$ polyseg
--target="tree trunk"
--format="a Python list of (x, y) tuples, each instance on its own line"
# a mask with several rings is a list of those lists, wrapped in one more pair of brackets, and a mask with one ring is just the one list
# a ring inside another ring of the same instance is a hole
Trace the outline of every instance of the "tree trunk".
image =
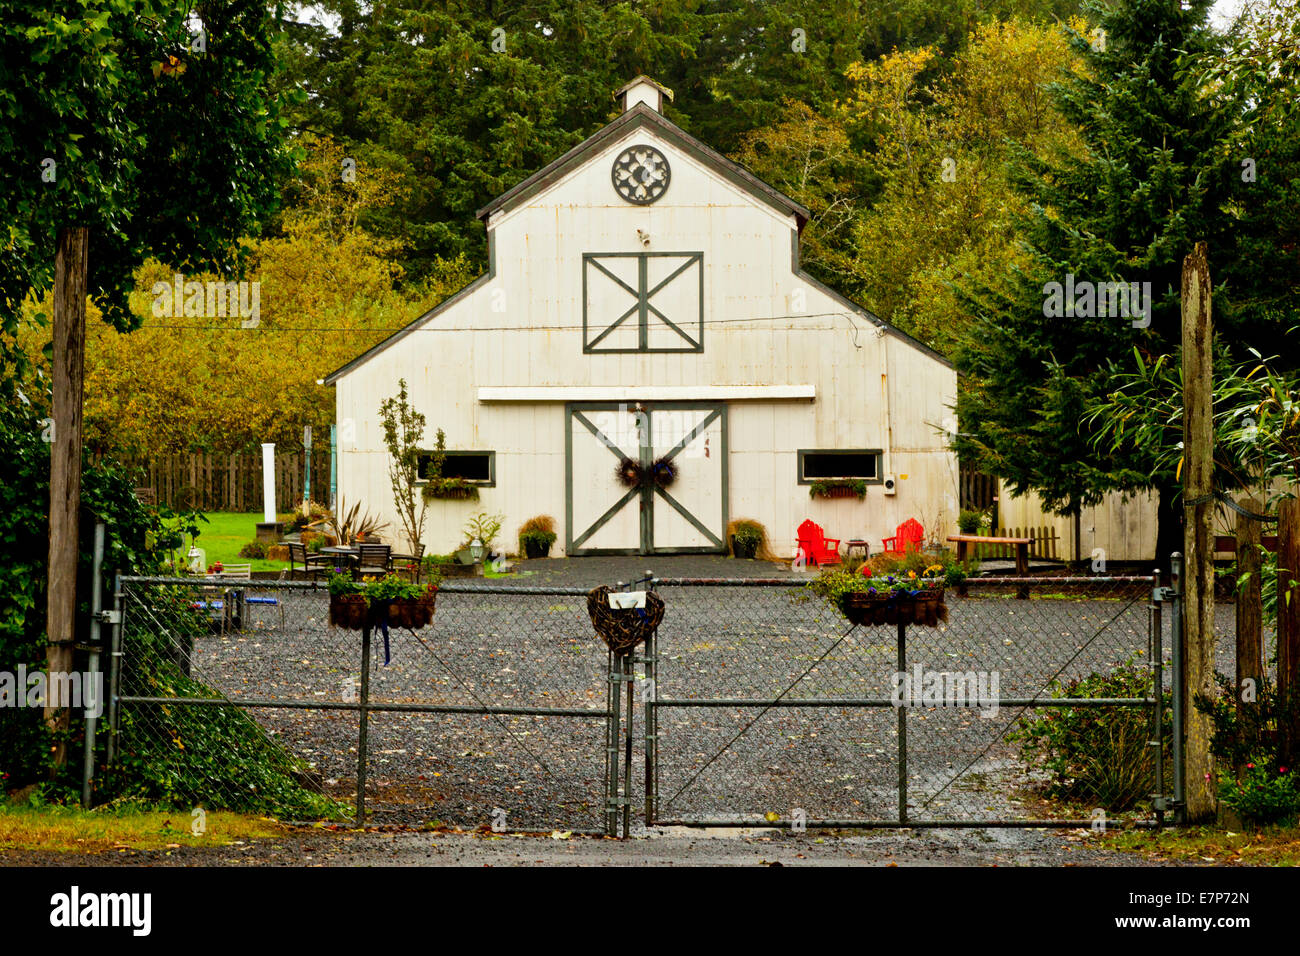
[(59, 232), (53, 295), (53, 414), (51, 456), (47, 614), (47, 667), (49, 696), (43, 713), (48, 726), (57, 736), (54, 757), (55, 768), (62, 767), (67, 760), (67, 744), (63, 738), (70, 725), (69, 701), (55, 698), (57, 689), (68, 684), (55, 676), (69, 672), (73, 663), (78, 558), (82, 439), (82, 408), (86, 299), (88, 279), (88, 228), (68, 227)]
[(1214, 503), (1212, 497), (1213, 466), (1211, 289), (1205, 243), (1199, 242), (1184, 260), (1181, 287), (1184, 421), (1184, 544), (1185, 548), (1183, 661), (1185, 672), (1182, 701), (1185, 731), (1185, 792), (1187, 820), (1194, 822), (1212, 818), (1216, 810), (1214, 767), (1210, 752), (1211, 720), (1194, 705), (1197, 698), (1215, 696), (1214, 653), (1215, 649), (1213, 541), (1212, 524)]

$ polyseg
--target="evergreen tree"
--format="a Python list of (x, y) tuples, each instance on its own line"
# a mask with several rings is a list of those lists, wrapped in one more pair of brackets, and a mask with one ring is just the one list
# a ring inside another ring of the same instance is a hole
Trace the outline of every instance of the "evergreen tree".
[[(1181, 331), (1179, 294), (1182, 259), (1198, 239), (1210, 243), (1213, 265), (1228, 259), (1226, 238), (1233, 221), (1224, 213), (1231, 176), (1227, 146), (1235, 121), (1230, 105), (1203, 95), (1197, 72), (1184, 68), (1215, 50), (1222, 41), (1206, 24), (1210, 0), (1124, 0), (1090, 6), (1090, 21), (1100, 25), (1091, 35), (1070, 34), (1087, 67), (1050, 87), (1056, 107), (1080, 130), (1084, 145), (1080, 154), (1041, 160), (1022, 150), (1014, 160), (1011, 179), (1030, 207), (1018, 225), (1030, 262), (1002, 283), (973, 282), (963, 292), (975, 326), (971, 340), (955, 357), (965, 379), (959, 393), (959, 454), (1007, 481), (1014, 495), (1036, 490), (1049, 510), (1073, 516), (1111, 491), (1155, 490), (1158, 498), (1157, 558), (1165, 568), (1168, 553), (1180, 549), (1176, 474), (1139, 452), (1097, 445), (1084, 421), (1086, 409), (1106, 392), (1114, 362), (1129, 362), (1134, 348), (1154, 356), (1177, 351)], [(1124, 314), (1111, 282), (1150, 296), (1148, 309), (1139, 299)], [(1228, 339), (1239, 338), (1231, 322), (1217, 324)]]

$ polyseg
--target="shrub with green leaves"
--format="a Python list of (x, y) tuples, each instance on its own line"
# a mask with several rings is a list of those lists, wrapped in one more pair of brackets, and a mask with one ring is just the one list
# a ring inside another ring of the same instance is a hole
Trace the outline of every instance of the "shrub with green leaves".
[(1222, 804), (1238, 813), (1247, 824), (1260, 825), (1293, 821), (1300, 813), (1300, 786), (1293, 768), (1282, 761), (1279, 729), (1291, 720), (1292, 708), (1300, 705), (1300, 700), (1284, 701), (1274, 685), (1266, 680), (1257, 689), (1253, 701), (1239, 701), (1233, 680), (1217, 674), (1220, 692), (1215, 699), (1198, 696), (1194, 705), (1209, 717), (1214, 728), (1210, 750), (1216, 761), (1218, 797)]
[(763, 542), (765, 535), (762, 525), (751, 521), (743, 521), (736, 524), (732, 534), (736, 550), (750, 555), (754, 554)]
[[(1132, 810), (1154, 790), (1155, 755), (1151, 746), (1151, 708), (1142, 706), (1035, 708), (1020, 718), (1008, 739), (1019, 742), (1022, 758), (1032, 767), (1048, 773), (1047, 793), (1057, 799), (1118, 813)], [(1110, 671), (1068, 681), (1053, 680), (1049, 686), (1052, 698), (1143, 698), (1153, 694), (1151, 673), (1145, 662), (1134, 657)], [(1171, 752), (1171, 720), (1165, 716), (1163, 745), (1167, 761)], [(1169, 707), (1169, 694), (1164, 694), (1164, 706)]]
[(1291, 768), (1256, 764), (1252, 762), (1244, 766), (1240, 776), (1224, 771), (1219, 771), (1218, 796), (1222, 804), (1237, 813), (1244, 821), (1253, 825), (1283, 824), (1292, 826), (1300, 815), (1300, 784)]
[(251, 559), (265, 559), (267, 554), (267, 550), (264, 543), (255, 540), (248, 543), (242, 547), (238, 553), (240, 557)]
[[(226, 706), (203, 707), (162, 704), (130, 704), (121, 709), (118, 761), (99, 779), (102, 791), (120, 800), (265, 814), (288, 819), (342, 819), (348, 814), (345, 806), (304, 784), (311, 767), (286, 751), (243, 709)], [(180, 658), (195, 639), (211, 632), (207, 612), (195, 607), (196, 589), (167, 585), (133, 588), (133, 601), (147, 612), (127, 616), (123, 634), (126, 660), (121, 679), (122, 693), (130, 696), (216, 698), (223, 695), (183, 672)]]
[[(0, 482), (0, 632), (0, 670), (15, 672), (20, 664), (32, 672), (44, 669), (46, 657), (46, 624), (50, 450), (40, 412), (32, 405), (10, 398), (0, 399), (0, 453), (5, 461), (6, 479)], [(168, 551), (182, 543), (176, 514), (167, 508), (146, 509), (134, 495), (135, 478), (125, 467), (110, 460), (95, 462), (86, 457), (82, 474), (81, 568), (88, 581), (94, 518), (107, 524), (103, 578), (111, 582), (115, 573), (160, 573)], [(0, 780), (7, 789), (49, 779), (52, 737), (38, 708), (11, 708), (0, 718)], [(89, 612), (89, 593), (83, 588), (77, 614), (82, 621)], [(73, 667), (84, 670), (87, 665), (84, 654), (78, 651)], [(74, 779), (80, 768), (69, 765), (61, 778)], [(72, 736), (80, 737), (79, 718), (74, 715)]]

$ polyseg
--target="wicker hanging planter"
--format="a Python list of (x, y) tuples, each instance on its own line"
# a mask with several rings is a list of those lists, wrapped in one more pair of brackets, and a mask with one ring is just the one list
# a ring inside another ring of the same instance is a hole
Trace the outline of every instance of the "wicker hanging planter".
[(416, 630), (427, 626), (432, 622), (436, 606), (436, 588), (415, 599), (398, 599), (388, 602), (387, 618), (390, 625)]
[(330, 625), (349, 630), (361, 630), (378, 626), (386, 621), (390, 625), (414, 630), (428, 626), (433, 620), (436, 604), (436, 588), (415, 599), (396, 599), (372, 604), (364, 594), (330, 596)]
[(645, 608), (618, 609), (610, 607), (608, 597), (612, 590), (609, 586), (599, 586), (588, 593), (587, 604), (588, 612), (597, 633), (615, 654), (626, 654), (645, 640), (662, 621), (665, 609), (663, 599), (653, 592), (647, 592)]
[(329, 614), (331, 626), (351, 630), (364, 630), (369, 620), (369, 603), (367, 598), (360, 594), (331, 595)]
[(944, 588), (937, 588), (912, 592), (876, 593), (853, 591), (842, 594), (839, 599), (839, 609), (851, 623), (861, 625), (875, 625), (905, 623), (936, 628), (940, 622), (947, 622), (949, 615), (944, 599)]

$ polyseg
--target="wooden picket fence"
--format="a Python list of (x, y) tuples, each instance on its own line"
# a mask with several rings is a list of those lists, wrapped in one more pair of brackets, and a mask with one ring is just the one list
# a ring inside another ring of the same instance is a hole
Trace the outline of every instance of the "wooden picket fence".
[[(211, 454), (201, 453), (160, 455), (148, 460), (126, 461), (127, 465), (137, 470), (136, 485), (143, 489), (152, 489), (154, 503), (180, 509), (197, 508), (204, 511), (259, 512), (263, 509), (261, 451), (243, 454)], [(304, 477), (305, 451), (294, 451), (275, 455), (276, 506), (277, 512), (286, 512), (302, 502)], [(313, 449), (311, 467), (312, 498), (321, 501), (328, 498), (330, 458), (327, 448), (323, 450)]]
[[(1031, 557), (1049, 560), (1057, 560), (1059, 535), (1054, 527), (1001, 528), (992, 533), (990, 537), (1013, 537), (1030, 538), (1029, 552)], [(1006, 559), (1013, 560), (1015, 556), (1015, 547), (1011, 545), (973, 544), (969, 546), (974, 557), (985, 559)]]
[(995, 477), (981, 473), (966, 464), (961, 464), (959, 468), (959, 488), (961, 509), (983, 510), (993, 506), (997, 499), (998, 483)]

